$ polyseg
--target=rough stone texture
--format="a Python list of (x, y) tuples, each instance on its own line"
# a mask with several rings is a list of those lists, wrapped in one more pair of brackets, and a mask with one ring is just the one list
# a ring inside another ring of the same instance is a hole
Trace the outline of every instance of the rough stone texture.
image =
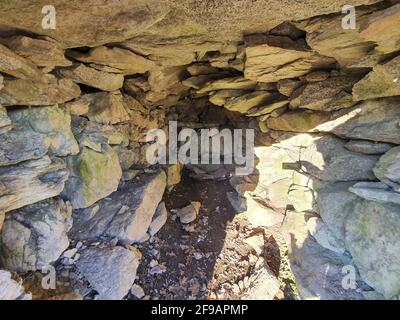
[(245, 290), (242, 297), (243, 300), (271, 300), (275, 297), (279, 290), (280, 285), (279, 281), (274, 274), (270, 269), (268, 265), (263, 258), (256, 263), (255, 270), (249, 279), (250, 283), (250, 287)]
[(55, 66), (64, 67), (69, 66), (73, 63), (67, 59), (64, 54), (64, 51), (56, 41), (48, 39), (36, 39), (25, 36), (13, 36), (13, 37), (2, 39), (0, 41), (17, 54), (29, 60), (46, 71), (51, 71)]
[(172, 189), (175, 185), (179, 184), (181, 181), (183, 166), (180, 162), (177, 162), (176, 164), (168, 166), (166, 169), (167, 179), (167, 185), (168, 189)]
[(268, 118), (266, 122), (267, 127), (271, 129), (276, 130), (294, 132), (302, 132), (300, 133), (316, 131), (319, 125), (323, 124), (331, 119), (331, 114), (324, 112), (298, 111), (291, 111), (287, 112), (280, 116), (275, 118), (273, 117)]
[(176, 213), (179, 218), (181, 223), (186, 224), (190, 223), (196, 220), (200, 210), (201, 204), (200, 202), (191, 202), (191, 204), (183, 208), (179, 209), (176, 210)]
[(16, 164), (20, 162), (32, 159), (37, 159), (43, 157), (48, 152), (48, 144), (45, 138), (45, 136), (35, 132), (29, 128), (25, 128), (15, 128), (7, 132), (0, 135), (0, 148), (1, 152), (0, 157), (0, 166)]
[(298, 89), (292, 94), (290, 103), (291, 109), (299, 108), (324, 111), (332, 111), (350, 107), (356, 104), (352, 97), (351, 90), (354, 84), (359, 78), (358, 76), (342, 76), (340, 77), (332, 77), (327, 80), (309, 83), (306, 85)]
[[(22, 126), (24, 130), (28, 130), (28, 134), (25, 134), (24, 139), (30, 139), (29, 134), (30, 129), (42, 136), (43, 144), (48, 145), (49, 152), (54, 155), (62, 157), (72, 154), (77, 154), (79, 151), (79, 147), (71, 130), (71, 117), (68, 111), (58, 106), (53, 106), (49, 107), (43, 107), (13, 110), (8, 113), (12, 121), (15, 125)], [(41, 143), (38, 138), (38, 143)]]
[[(0, 134), (10, 129), (11, 123), (11, 121), (7, 114), (7, 109), (0, 105)], [(0, 88), (1, 90), (1, 86)]]
[(372, 170), (379, 158), (378, 156), (370, 155), (364, 155), (352, 152), (344, 148), (344, 142), (341, 140), (334, 137), (326, 136), (322, 136), (322, 137), (315, 139), (312, 144), (303, 151), (300, 159), (302, 170), (307, 173), (323, 181), (347, 181), (370, 180), (376, 180)]
[(390, 150), (393, 146), (393, 145), (385, 143), (375, 143), (370, 141), (360, 140), (352, 140), (347, 143), (346, 142), (345, 148), (351, 151), (366, 154), (383, 154)]
[(5, 213), (0, 213), (0, 233), (2, 228), (4, 221), (5, 217)]
[(346, 244), (358, 268), (363, 279), (375, 289), (383, 294), (389, 299), (399, 295), (400, 291), (400, 275), (396, 268), (400, 264), (400, 259), (398, 246), (400, 239), (400, 233), (398, 227), (400, 223), (400, 206), (396, 205), (367, 201), (356, 205), (352, 215), (349, 218), (346, 224)]
[(0, 104), (5, 106), (20, 105), (27, 105), (36, 106), (60, 104), (78, 97), (80, 94), (80, 90), (79, 86), (70, 80), (66, 79), (58, 79), (52, 75), (46, 74), (41, 81), (35, 81), (22, 79), (10, 80), (4, 80), (4, 86), (0, 91)]
[(2, 263), (7, 269), (19, 272), (23, 272), (39, 270), (58, 259), (64, 250), (68, 248), (69, 242), (67, 234), (72, 225), (72, 210), (69, 204), (65, 204), (63, 200), (54, 198), (37, 203), (8, 213), (1, 234), (1, 251), (0, 259)]
[(306, 216), (301, 213), (288, 211), (283, 227), (285, 238), (289, 246), (289, 258), (291, 269), (295, 276), (297, 288), (302, 299), (339, 300), (364, 300), (363, 296), (354, 289), (346, 290), (342, 287), (342, 282), (343, 278), (342, 269), (345, 265), (352, 265), (351, 260), (322, 247), (312, 238), (308, 232), (306, 224)]
[(256, 88), (257, 82), (255, 81), (250, 80), (243, 78), (245, 77), (237, 76), (239, 77), (225, 78), (208, 82), (199, 90), (197, 91), (199, 94), (208, 92), (212, 91), (223, 90), (252, 90)]
[(91, 49), (88, 53), (71, 52), (70, 55), (75, 59), (82, 62), (89, 63), (94, 63), (99, 65), (103, 65), (118, 69), (126, 75), (140, 73), (144, 73), (151, 70), (155, 68), (155, 63), (141, 56), (134, 53), (134, 52), (116, 47), (109, 48), (109, 47), (102, 46)]
[(168, 212), (165, 206), (165, 202), (161, 202), (158, 206), (154, 215), (151, 223), (149, 227), (148, 232), (150, 236), (154, 236), (157, 232), (161, 230), (161, 229), (167, 221), (168, 217)]
[[(93, 46), (130, 39), (142, 33), (148, 33), (157, 39), (183, 37), (200, 35), (204, 38), (213, 39), (217, 37), (222, 40), (239, 40), (244, 30), (254, 32), (263, 31), (273, 28), (283, 22), (290, 20), (301, 20), (308, 17), (342, 11), (342, 6), (347, 2), (343, 0), (332, 1), (328, 0), (319, 1), (309, 0), (301, 3), (285, 2), (273, 0), (266, 7), (264, 1), (255, 1), (249, 6), (249, 1), (219, 1), (213, 4), (179, 0), (169, 1), (148, 0), (138, 1), (130, 0), (122, 2), (100, 2), (93, 0), (87, 2), (64, 0), (56, 0), (52, 3), (57, 9), (57, 25), (62, 27), (52, 30), (44, 30), (40, 22), (43, 17), (37, 9), (49, 4), (43, 0), (35, 0), (28, 3), (22, 0), (11, 3), (1, 3), (0, 10), (3, 14), (2, 24), (11, 27), (47, 35), (59, 41), (65, 47)], [(352, 5), (370, 4), (377, 1), (365, 0), (355, 0)]]
[(230, 100), (224, 105), (225, 108), (231, 111), (239, 112), (245, 114), (251, 111), (256, 108), (265, 106), (272, 103), (275, 99), (277, 97), (276, 94), (265, 91), (254, 91), (252, 92)]
[(356, 29), (346, 29), (342, 28), (343, 14), (318, 17), (312, 19), (306, 22), (300, 27), (308, 32), (307, 37), (307, 43), (315, 50), (325, 55), (333, 57), (339, 62), (342, 67), (351, 68), (372, 67), (383, 58), (383, 53), (392, 52), (398, 50), (398, 41), (399, 37), (394, 26), (398, 23), (398, 16), (399, 6), (397, 5), (391, 8), (379, 10), (373, 13), (371, 8), (356, 8)]
[(29, 294), (25, 294), (24, 289), (22, 285), (22, 281), (16, 275), (4, 270), (0, 270), (0, 301), (9, 300), (31, 300), (31, 296)]
[(80, 139), (81, 148), (80, 152), (76, 156), (68, 157), (66, 161), (70, 174), (69, 178), (65, 185), (65, 195), (71, 202), (74, 209), (89, 207), (97, 201), (109, 195), (117, 189), (120, 179), (122, 175), (122, 171), (117, 154), (104, 140), (94, 141), (90, 138), (86, 140)]
[(363, 38), (369, 41), (377, 43), (378, 45), (376, 49), (378, 52), (387, 53), (393, 52), (398, 50), (400, 46), (400, 31), (395, 27), (400, 21), (400, 4), (396, 4), (392, 6), (381, 11), (374, 12), (367, 16), (362, 23), (360, 33)]
[(71, 231), (72, 238), (77, 239), (94, 239), (103, 236), (111, 238), (115, 238), (124, 243), (131, 243), (139, 241), (144, 237), (152, 221), (152, 219), (161, 200), (166, 186), (166, 177), (165, 172), (161, 171), (154, 174), (140, 176), (139, 181), (129, 181), (119, 190), (110, 195), (109, 200), (103, 200), (91, 208), (78, 212), (74, 220), (74, 225)]
[(362, 200), (354, 194), (347, 190), (355, 183), (349, 182), (335, 182), (333, 183), (325, 183), (321, 184), (316, 188), (317, 190), (316, 194), (317, 210), (326, 225), (338, 241), (341, 247), (345, 246), (344, 239), (345, 241), (345, 224), (348, 218), (353, 212), (355, 204), (359, 203)]
[(29, 160), (16, 165), (0, 167), (0, 211), (7, 212), (49, 198), (56, 196), (63, 190), (64, 184), (68, 177), (68, 172), (66, 169), (64, 161), (58, 158), (50, 158), (46, 156), (37, 160)]
[(400, 98), (383, 98), (364, 102), (351, 109), (345, 115), (341, 114), (337, 117), (333, 117), (334, 119), (316, 127), (314, 131), (326, 132), (330, 132), (344, 138), (353, 139), (361, 139), (398, 144), (400, 144), (400, 131), (398, 125)]
[(400, 147), (395, 147), (390, 150), (380, 158), (374, 169), (374, 173), (378, 179), (384, 182), (391, 183), (400, 183), (400, 161), (399, 163), (400, 155)]
[(338, 239), (334, 236), (324, 222), (319, 218), (315, 217), (311, 217), (307, 222), (307, 226), (308, 230), (318, 243), (323, 247), (339, 254), (343, 254), (346, 250), (344, 246), (342, 246)]
[[(353, 92), (354, 100), (358, 101), (383, 97), (400, 96), (400, 57), (397, 57), (385, 63), (376, 65), (370, 73), (357, 83), (353, 86)], [(400, 42), (399, 45), (400, 48)]]
[(364, 199), (372, 201), (387, 203), (392, 203), (400, 205), (400, 193), (391, 191), (391, 187), (383, 183), (378, 183), (374, 182), (372, 183), (364, 182), (360, 182), (349, 188), (349, 191)]
[(64, 78), (70, 79), (76, 83), (84, 84), (101, 90), (108, 91), (114, 91), (120, 89), (123, 85), (124, 79), (123, 75), (101, 71), (88, 67), (83, 64), (77, 64), (69, 68), (63, 69), (59, 71), (60, 76)]
[(108, 92), (101, 92), (88, 94), (81, 96), (77, 103), (78, 103), (83, 107), (87, 105), (88, 107), (87, 117), (91, 120), (101, 123), (106, 124), (116, 124), (130, 119), (129, 115), (124, 105), (123, 97), (119, 91), (107, 93)]
[(263, 44), (256, 46), (251, 46), (246, 48), (246, 60), (244, 73), (246, 78), (260, 82), (276, 82), (282, 79), (293, 78), (304, 75), (315, 69), (332, 66), (335, 62), (333, 59), (321, 56), (314, 52), (308, 50), (304, 42), (300, 40), (295, 42), (286, 37), (280, 37), (270, 36), (267, 40), (267, 44)]
[(36, 65), (20, 56), (6, 47), (0, 43), (0, 71), (16, 78), (34, 81), (35, 80), (39, 80), (43, 77), (43, 73), (36, 67)]
[(110, 247), (100, 248), (91, 247), (82, 250), (80, 258), (77, 263), (77, 267), (79, 271), (89, 282), (91, 286), (98, 293), (97, 300), (121, 300), (127, 295), (135, 280), (136, 272), (142, 255), (136, 250), (130, 250), (120, 247)]

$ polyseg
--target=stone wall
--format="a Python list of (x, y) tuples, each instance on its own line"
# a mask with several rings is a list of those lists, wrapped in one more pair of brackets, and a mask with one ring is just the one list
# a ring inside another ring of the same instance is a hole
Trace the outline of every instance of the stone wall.
[[(133, 244), (147, 240), (164, 193), (180, 181), (181, 166), (150, 166), (146, 161), (146, 132), (158, 128), (166, 130), (170, 119), (187, 125), (211, 124), (216, 127), (247, 127), (256, 129), (256, 172), (248, 177), (232, 177), (230, 181), (238, 192), (229, 196), (235, 208), (246, 210), (246, 200), (258, 199), (285, 216), (270, 224), (284, 220), (281, 230), (287, 237), (291, 266), (302, 298), (341, 299), (397, 298), (400, 294), (400, 230), (400, 55), (400, 5), (395, 1), (355, 1), (357, 19), (357, 29), (343, 30), (340, 10), (345, 1), (307, 1), (299, 7), (273, 0), (266, 7), (264, 2), (222, 1), (213, 6), (189, 1), (130, 1), (102, 4), (97, 1), (53, 1), (58, 12), (56, 30), (43, 30), (40, 26), (41, 16), (35, 16), (43, 4), (41, 0), (21, 1), (0, 4), (3, 19), (0, 30), (0, 268), (23, 274), (57, 263), (74, 264), (102, 299), (122, 299), (132, 286), (141, 256)], [(5, 298), (26, 298), (17, 281), (5, 270), (0, 288), (12, 288)], [(222, 165), (223, 173), (213, 168), (192, 168), (198, 177), (218, 178), (231, 176), (232, 172)], [(344, 289), (342, 271), (350, 266), (356, 271), (358, 289)], [(107, 282), (118, 284), (111, 291)], [(102, 243), (92, 248), (90, 243)]]

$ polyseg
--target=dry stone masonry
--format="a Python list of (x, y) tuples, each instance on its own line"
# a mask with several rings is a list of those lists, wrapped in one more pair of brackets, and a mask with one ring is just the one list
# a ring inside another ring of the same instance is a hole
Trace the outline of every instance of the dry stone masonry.
[[(228, 180), (233, 189), (226, 196), (233, 208), (245, 217), (254, 228), (276, 228), (288, 246), (288, 257), (300, 299), (400, 299), (400, 2), (395, 0), (356, 0), (356, 28), (347, 29), (342, 26), (344, 0), (312, 0), (303, 2), (218, 0), (213, 2), (176, 0), (102, 1), (52, 0), (57, 12), (57, 29), (42, 29), (40, 11), (47, 1), (37, 0), (0, 2), (1, 25), (0, 30), (0, 300), (42, 298), (40, 284), (31, 285), (28, 275), (40, 275), (44, 269), (55, 269), (57, 279), (66, 272), (72, 277), (67, 288), (46, 297), (52, 299), (125, 299), (130, 292), (139, 299), (144, 297), (143, 289), (134, 282), (143, 256), (137, 247), (154, 239), (170, 217), (179, 218), (185, 228), (201, 216), (202, 204), (197, 201), (171, 209), (163, 199), (181, 182), (183, 164), (150, 165), (146, 159), (147, 131), (154, 129), (168, 130), (168, 121), (177, 121), (179, 128), (246, 128), (255, 131), (255, 171), (247, 176), (236, 176), (233, 164), (185, 164), (191, 176), (201, 180)], [(273, 299), (279, 290), (279, 280), (261, 254), (265, 238), (256, 236), (246, 240), (260, 256), (241, 299)], [(154, 277), (169, 270), (153, 262), (150, 266)], [(346, 284), (343, 279), (346, 273), (355, 280)]]

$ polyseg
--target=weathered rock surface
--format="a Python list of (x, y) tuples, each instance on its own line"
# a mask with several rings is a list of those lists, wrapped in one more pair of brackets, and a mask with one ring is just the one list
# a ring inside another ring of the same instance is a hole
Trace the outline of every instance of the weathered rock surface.
[(395, 5), (386, 9), (378, 10), (372, 12), (371, 8), (356, 8), (356, 29), (348, 29), (342, 28), (342, 24), (343, 14), (336, 15), (317, 17), (306, 22), (301, 28), (308, 32), (307, 37), (307, 43), (315, 50), (325, 55), (333, 57), (339, 62), (341, 66), (349, 68), (372, 67), (383, 58), (383, 54), (398, 50), (398, 41), (399, 37), (398, 32), (392, 30), (398, 21), (399, 5)]
[(92, 63), (107, 66), (118, 69), (126, 75), (140, 73), (144, 73), (153, 69), (156, 67), (155, 63), (141, 56), (134, 53), (134, 52), (116, 47), (108, 47), (102, 46), (91, 49), (88, 53), (72, 52), (70, 54), (73, 58), (79, 61), (87, 63)]
[(11, 121), (7, 114), (7, 109), (0, 105), (0, 134), (10, 129), (11, 127)]
[(14, 36), (9, 38), (0, 39), (1, 42), (18, 55), (29, 60), (46, 71), (50, 71), (56, 67), (66, 67), (72, 65), (72, 62), (65, 58), (64, 51), (56, 41), (48, 39), (36, 39), (25, 36)]
[(319, 218), (315, 217), (311, 217), (307, 222), (307, 228), (310, 233), (318, 243), (323, 247), (339, 254), (344, 254), (345, 250), (346, 250), (344, 246), (342, 246), (338, 239), (334, 236), (325, 223)]
[(22, 285), (22, 281), (16, 275), (4, 270), (0, 270), (0, 301), (9, 300), (31, 300), (30, 294), (26, 294)]
[(20, 56), (0, 43), (0, 71), (16, 78), (34, 81), (37, 80), (41, 80), (44, 74), (37, 68), (35, 64), (31, 62)]
[(290, 103), (291, 108), (299, 108), (324, 111), (332, 111), (350, 107), (356, 104), (358, 102), (353, 101), (351, 90), (353, 86), (359, 78), (358, 76), (341, 76), (337, 77), (332, 77), (327, 80), (309, 83), (306, 85), (296, 90), (292, 95)]
[(161, 202), (158, 206), (154, 215), (151, 223), (149, 227), (148, 234), (149, 232), (150, 236), (154, 236), (157, 232), (161, 230), (161, 229), (167, 221), (168, 217), (168, 212), (165, 206), (165, 202)]
[[(129, 120), (130, 118), (124, 104), (124, 100), (122, 94), (118, 91), (114, 92), (104, 92), (92, 93), (83, 95), (76, 101), (75, 101), (71, 108), (79, 108), (80, 112), (79, 113), (87, 115), (89, 119), (100, 123), (107, 124), (115, 124)], [(82, 113), (86, 111), (86, 107), (88, 112)]]
[(0, 211), (7, 212), (49, 198), (56, 196), (63, 190), (64, 184), (68, 177), (68, 173), (64, 161), (58, 158), (50, 158), (46, 156), (39, 159), (26, 161), (16, 165), (0, 167)]
[(399, 295), (400, 289), (399, 273), (396, 269), (400, 262), (399, 250), (398, 246), (400, 238), (399, 226), (400, 220), (400, 206), (396, 205), (367, 201), (356, 205), (352, 215), (349, 216), (346, 225), (346, 244), (358, 268), (363, 279), (375, 289), (383, 294), (389, 299)]
[(352, 140), (347, 143), (346, 142), (345, 148), (351, 151), (366, 154), (383, 154), (390, 150), (393, 146), (393, 145), (385, 143), (375, 143), (370, 141), (362, 140)]
[(314, 52), (310, 51), (302, 40), (296, 42), (286, 37), (269, 36), (266, 40), (268, 43), (255, 46), (250, 46), (246, 48), (245, 78), (261, 82), (276, 82), (282, 79), (293, 78), (304, 75), (315, 69), (323, 68), (332, 66), (335, 62), (333, 59), (321, 56)]
[(316, 128), (323, 124), (331, 119), (331, 114), (324, 112), (300, 111), (290, 111), (285, 113), (278, 117), (271, 117), (267, 119), (266, 124), (268, 128), (275, 130), (294, 132), (298, 132), (302, 133), (309, 132), (318, 131)]
[(355, 204), (359, 203), (362, 200), (348, 190), (355, 183), (349, 182), (335, 182), (333, 183), (325, 183), (318, 186), (316, 194), (317, 210), (322, 219), (337, 240), (341, 247), (345, 247), (345, 224), (348, 218), (353, 212)]
[(54, 198), (54, 199), (45, 200), (35, 204), (26, 206), (20, 209), (8, 213), (1, 234), (1, 250), (0, 259), (3, 266), (10, 270), (21, 272), (40, 270), (58, 259), (69, 244), (67, 233), (72, 225), (72, 210), (69, 204), (64, 203), (61, 199)]
[[(28, 4), (19, 1), (12, 4), (2, 3), (0, 11), (4, 13), (3, 24), (12, 28), (16, 28), (47, 35), (59, 41), (65, 47), (72, 47), (93, 46), (126, 40), (141, 34), (148, 34), (153, 35), (153, 39), (164, 39), (172, 41), (177, 37), (194, 39), (198, 39), (197, 43), (202, 43), (205, 39), (240, 40), (243, 30), (250, 30), (254, 32), (261, 32), (271, 29), (285, 21), (300, 20), (313, 16), (342, 11), (342, 6), (347, 3), (343, 0), (331, 1), (309, 1), (307, 5), (295, 3), (285, 4), (276, 0), (270, 1), (268, 8), (263, 1), (253, 2), (251, 7), (247, 1), (240, 2), (232, 1), (220, 1), (215, 6), (207, 3), (189, 3), (185, 1), (175, 0), (170, 2), (149, 0), (139, 2), (131, 0), (120, 3), (107, 3), (100, 6), (95, 3), (84, 3), (77, 1), (56, 0), (53, 4), (57, 10), (57, 24), (64, 26), (55, 30), (47, 30), (42, 28), (40, 22), (43, 16), (35, 11), (38, 7), (42, 8), (46, 3), (40, 0), (36, 0)], [(370, 4), (376, 1), (364, 0), (355, 0), (352, 5)]]
[(15, 164), (26, 160), (42, 158), (48, 152), (48, 144), (47, 144), (44, 136), (31, 130), (23, 128), (15, 128), (5, 133), (0, 134), (0, 148), (1, 152), (0, 157), (0, 166)]
[(400, 57), (395, 58), (382, 64), (376, 65), (370, 73), (357, 83), (353, 86), (353, 92), (354, 100), (358, 101), (383, 97), (400, 96)]
[(258, 82), (246, 79), (243, 77), (237, 76), (239, 77), (225, 78), (208, 82), (199, 90), (197, 91), (199, 94), (213, 91), (224, 90), (254, 90)]
[(198, 215), (200, 210), (201, 204), (200, 202), (191, 202), (191, 204), (183, 208), (179, 209), (176, 210), (176, 213), (180, 220), (182, 224), (187, 224), (192, 222), (196, 219)]
[(353, 139), (361, 139), (398, 144), (400, 144), (400, 132), (397, 119), (398, 119), (400, 112), (399, 106), (400, 104), (400, 98), (384, 98), (381, 99), (366, 101), (350, 109), (346, 114), (333, 117), (334, 119), (316, 127), (314, 131), (326, 132), (330, 132), (344, 138)]
[(391, 183), (400, 183), (400, 161), (399, 163), (400, 155), (400, 147), (395, 147), (390, 150), (381, 157), (376, 165), (374, 169), (375, 174), (378, 179), (384, 182)]
[(356, 184), (349, 188), (349, 191), (364, 199), (372, 201), (387, 203), (392, 203), (400, 205), (400, 193), (392, 191), (390, 187), (383, 183), (369, 182), (371, 183), (365, 182), (361, 182)]
[(140, 251), (134, 249), (130, 250), (122, 247), (108, 247), (102, 248), (91, 247), (82, 250), (80, 258), (77, 263), (77, 267), (79, 271), (89, 282), (91, 286), (98, 294), (96, 298), (99, 300), (121, 300), (127, 295), (135, 280), (137, 270), (141, 257)]
[(0, 156), (0, 165), (9, 165), (28, 160), (41, 158), (48, 152), (57, 156), (65, 156), (78, 153), (79, 148), (71, 129), (71, 118), (68, 111), (57, 106), (43, 107), (10, 110), (8, 113), (12, 121), (14, 128), (5, 133), (0, 135), (0, 149), (2, 153)]
[(312, 144), (305, 149), (301, 154), (300, 160), (302, 171), (312, 176), (324, 181), (347, 181), (370, 180), (376, 180), (372, 170), (380, 157), (373, 155), (364, 155), (352, 152), (344, 148), (344, 142), (334, 137), (327, 136), (323, 136), (314, 140)]
[(250, 287), (246, 288), (245, 292), (243, 293), (242, 300), (271, 300), (275, 297), (279, 290), (280, 285), (279, 281), (270, 269), (268, 265), (262, 257), (256, 264), (254, 273), (250, 277)]
[(69, 178), (65, 185), (64, 194), (71, 202), (74, 209), (89, 207), (97, 201), (109, 195), (117, 189), (122, 174), (122, 170), (120, 165), (118, 156), (112, 148), (107, 143), (104, 139), (95, 140), (90, 138), (86, 139), (83, 136), (80, 141), (81, 147), (80, 153), (75, 156), (68, 157), (66, 161), (70, 174)]
[(80, 94), (80, 90), (79, 86), (70, 80), (66, 79), (58, 79), (52, 75), (46, 74), (41, 81), (33, 81), (28, 79), (4, 80), (4, 86), (0, 91), (0, 104), (5, 106), (20, 105), (25, 105), (38, 106), (60, 104), (78, 97)]
[(110, 195), (109, 200), (105, 199), (96, 204), (92, 207), (78, 212), (74, 218), (74, 225), (71, 231), (72, 238), (81, 240), (88, 239), (94, 239), (103, 236), (111, 238), (116, 238), (123, 243), (131, 243), (139, 241), (145, 236), (148, 229), (151, 224), (152, 219), (161, 200), (166, 186), (166, 177), (164, 171), (148, 175), (141, 176), (139, 181), (129, 181), (119, 190)]
[(353, 289), (346, 290), (342, 285), (343, 277), (342, 268), (347, 265), (352, 265), (350, 259), (346, 258), (320, 246), (311, 236), (308, 232), (306, 224), (306, 217), (304, 214), (291, 211), (287, 213), (283, 228), (286, 241), (289, 246), (289, 259), (291, 267), (296, 279), (296, 284), (300, 294), (303, 299), (340, 300), (364, 300), (362, 294)]
[(60, 69), (59, 73), (61, 77), (69, 79), (76, 83), (84, 84), (101, 90), (108, 91), (115, 91), (123, 87), (124, 78), (123, 75), (101, 71), (88, 67), (83, 64), (77, 64), (73, 66), (65, 69)]

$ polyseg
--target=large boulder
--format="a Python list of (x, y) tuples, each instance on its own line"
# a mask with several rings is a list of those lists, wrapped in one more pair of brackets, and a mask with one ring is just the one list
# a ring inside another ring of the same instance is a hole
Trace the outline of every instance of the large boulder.
[(161, 201), (166, 185), (166, 175), (162, 170), (153, 174), (149, 174), (140, 176), (139, 180), (129, 181), (121, 188), (102, 201), (87, 209), (78, 211), (74, 217), (74, 225), (71, 231), (71, 237), (75, 239), (96, 239), (102, 236), (112, 239), (117, 238), (120, 242), (128, 244), (139, 241), (145, 236), (148, 229), (151, 224), (158, 205)]
[(63, 160), (56, 158), (45, 157), (39, 159), (26, 161), (15, 165), (0, 167), (0, 211), (6, 212), (59, 195), (64, 188), (64, 184), (68, 177), (68, 171)]
[(364, 201), (355, 206), (353, 213), (348, 218), (345, 231), (346, 237), (346, 244), (359, 270), (363, 280), (379, 292), (389, 299), (396, 297), (400, 294), (400, 273), (395, 269), (400, 263), (399, 247), (400, 239), (400, 232), (398, 227), (400, 223), (400, 206), (392, 204), (368, 201)]
[(95, 297), (99, 300), (122, 300), (127, 295), (135, 280), (137, 270), (141, 257), (140, 252), (134, 248), (128, 249), (121, 247), (106, 247), (102, 248), (90, 247), (81, 251), (80, 259), (77, 262), (77, 268), (80, 273), (90, 284), (93, 290), (97, 291), (98, 295)]
[(72, 210), (70, 205), (58, 198), (53, 198), (36, 203), (8, 213), (1, 233), (0, 244), (1, 242), (0, 259), (3, 266), (10, 270), (21, 272), (40, 270), (58, 259), (64, 250), (68, 248), (69, 242), (67, 234), (72, 225)]

